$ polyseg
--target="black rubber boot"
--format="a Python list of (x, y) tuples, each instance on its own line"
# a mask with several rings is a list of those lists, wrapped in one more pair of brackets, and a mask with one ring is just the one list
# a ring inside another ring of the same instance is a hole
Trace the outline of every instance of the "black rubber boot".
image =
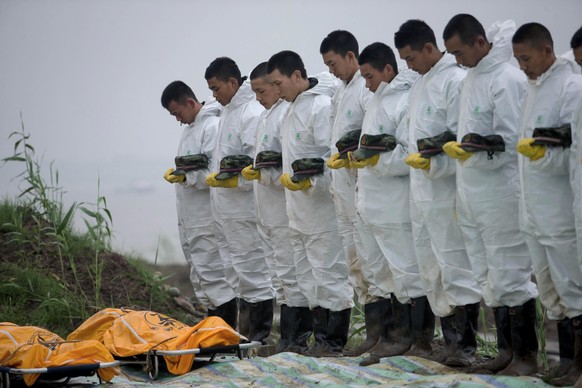
[(457, 335), (455, 320), (455, 312), (454, 314), (444, 317), (440, 317), (440, 321), (441, 329), (445, 343), (443, 347), (430, 353), (426, 358), (436, 362), (443, 363), (451, 356), (455, 353), (457, 340), (458, 340)]
[(351, 308), (350, 308), (339, 311), (329, 311), (328, 316), (328, 325), (327, 336), (325, 342), (326, 345), (324, 349), (319, 355), (321, 357), (339, 357), (343, 356), (342, 352), (344, 347), (347, 342), (351, 312)]
[(574, 352), (573, 361), (569, 370), (565, 375), (559, 378), (552, 380), (552, 384), (559, 386), (573, 386), (577, 387), (582, 384), (582, 363), (582, 315), (571, 319), (575, 338), (574, 341)]
[(521, 376), (531, 375), (537, 372), (538, 368), (537, 361), (538, 350), (537, 327), (536, 301), (532, 299), (520, 306), (509, 308), (513, 354), (512, 360), (507, 367), (499, 372), (500, 375)]
[(272, 326), (273, 316), (273, 307), (274, 300), (272, 299), (267, 300), (255, 303), (250, 303), (243, 300), (242, 303), (249, 311), (250, 323), (249, 327), (250, 335), (249, 340), (254, 341), (259, 341), (263, 345), (267, 344), (267, 338), (270, 334)]
[(248, 303), (241, 298), (237, 298), (238, 311), (237, 330), (239, 333), (251, 340), (251, 333), (250, 325), (251, 316), (250, 318), (251, 308), (250, 303)]
[[(398, 345), (407, 348), (401, 354), (411, 347), (412, 339), (410, 319), (410, 304), (404, 305), (398, 302), (393, 295), (390, 299), (383, 299), (384, 306), (383, 310), (384, 314), (381, 321), (382, 329), (380, 338), (376, 344), (369, 350), (370, 355), (364, 359), (358, 364), (361, 366), (366, 366), (379, 363), (381, 358), (395, 355), (399, 351), (393, 348)], [(397, 341), (402, 338), (402, 345)], [(405, 343), (408, 338), (408, 343)]]
[(492, 308), (494, 316), (496, 329), (498, 355), (493, 359), (482, 364), (466, 370), (466, 372), (471, 373), (477, 372), (479, 373), (486, 374), (495, 373), (507, 367), (513, 358), (513, 354), (511, 338), (511, 328), (509, 314), (509, 307), (505, 306)]
[(208, 316), (218, 316), (222, 318), (225, 322), (233, 328), (236, 328), (238, 308), (237, 307), (237, 299), (233, 298), (232, 300), (223, 304), (212, 310), (208, 309)]
[(276, 348), (275, 353), (280, 353), (285, 351), (290, 346), (293, 333), (297, 331), (298, 318), (297, 316), (298, 310), (287, 306), (288, 305), (284, 304), (280, 306), (280, 339)]
[(445, 365), (455, 367), (469, 367), (474, 361), (474, 355), (476, 351), (477, 345), (476, 337), (478, 328), (478, 320), (480, 307), (480, 303), (476, 303), (458, 307), (455, 310), (455, 316), (454, 323), (457, 336), (453, 353), (447, 357), (444, 363)]
[(329, 310), (321, 307), (315, 307), (312, 311), (313, 321), (313, 325), (314, 343), (305, 354), (305, 355), (313, 357), (320, 357), (320, 354), (325, 353), (326, 341), (328, 334)]
[(291, 322), (291, 330), (289, 346), (284, 351), (300, 354), (306, 354), (308, 350), (308, 340), (313, 333), (313, 326), (314, 322), (313, 313), (308, 307), (293, 307), (289, 309), (293, 311), (291, 315), (293, 319)]
[(357, 357), (373, 348), (378, 342), (384, 330), (384, 322), (386, 314), (388, 314), (388, 310), (392, 310), (391, 300), (382, 298), (375, 302), (364, 305), (365, 315), (365, 323), (366, 337), (365, 341), (353, 349), (343, 351), (344, 356), (353, 357)]
[(417, 298), (413, 298), (411, 306), (411, 318), (413, 338), (413, 343), (411, 349), (404, 354), (408, 356), (414, 356), (425, 357), (432, 353), (432, 341), (434, 337), (435, 323), (435, 316), (430, 307), (427, 296)]
[(574, 355), (575, 338), (572, 320), (568, 318), (556, 321), (558, 337), (559, 353), (559, 364), (550, 370), (544, 377), (544, 381), (552, 383), (552, 381), (565, 375), (570, 369), (573, 363)]

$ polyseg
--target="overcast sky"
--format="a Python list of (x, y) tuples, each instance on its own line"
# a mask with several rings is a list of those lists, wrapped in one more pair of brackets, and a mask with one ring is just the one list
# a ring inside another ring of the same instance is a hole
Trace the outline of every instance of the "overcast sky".
[[(0, 159), (10, 155), (14, 146), (7, 136), (20, 128), (20, 113), (38, 155), (44, 157), (46, 170), (51, 161), (59, 171), (61, 184), (66, 189), (65, 202), (96, 201), (98, 177), (114, 219), (115, 248), (123, 252), (132, 252), (152, 261), (160, 238), (161, 257), (166, 261), (183, 261), (177, 235), (174, 190), (161, 176), (172, 165), (181, 132), (180, 125), (159, 105), (161, 91), (171, 81), (179, 79), (189, 83), (201, 100), (211, 95), (203, 76), (207, 65), (218, 56), (229, 56), (237, 62), (243, 73), (248, 73), (258, 64), (280, 50), (291, 49), (302, 55), (309, 74), (325, 70), (319, 52), (320, 41), (333, 29), (347, 29), (357, 37), (361, 48), (377, 40), (393, 46), (393, 34), (403, 22), (412, 18), (424, 19), (434, 30), (442, 50), (442, 30), (450, 18), (457, 13), (472, 13), (487, 27), (496, 20), (514, 19), (518, 25), (533, 21), (543, 23), (552, 33), (558, 55), (568, 50), (571, 36), (582, 24), (582, 0), (494, 0), (482, 1), (460, 0), (408, 0), (404, 1), (372, 0), (349, 1), (335, 0), (230, 0), (224, 1), (168, 0), (0, 0)], [(18, 191), (12, 178), (19, 172), (17, 164), (0, 166), (0, 196), (12, 196)]]

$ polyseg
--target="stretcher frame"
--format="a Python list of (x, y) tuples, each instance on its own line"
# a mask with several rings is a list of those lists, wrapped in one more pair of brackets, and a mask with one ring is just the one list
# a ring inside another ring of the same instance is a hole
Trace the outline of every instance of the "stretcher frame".
[[(40, 368), (17, 368), (0, 366), (0, 388), (10, 388), (10, 375), (19, 376), (30, 374), (40, 374), (39, 380), (55, 382), (61, 384), (65, 384), (71, 379), (69, 378), (84, 376), (93, 376), (99, 369), (117, 367), (122, 365), (121, 361), (116, 360), (112, 362), (97, 363), (59, 366)], [(99, 378), (99, 382), (102, 383), (101, 378)]]
[(233, 353), (241, 360), (246, 357), (248, 357), (248, 350), (262, 345), (262, 343), (258, 341), (251, 341), (238, 344), (230, 345), (223, 345), (203, 348), (199, 348), (176, 350), (161, 350), (153, 349), (145, 353), (135, 356), (145, 356), (145, 360), (131, 360), (125, 359), (121, 360), (121, 366), (126, 365), (142, 365), (151, 380), (155, 380), (159, 374), (160, 368), (159, 357), (187, 355), (188, 354), (209, 356), (210, 358), (208, 362), (212, 362), (217, 354), (224, 354)]

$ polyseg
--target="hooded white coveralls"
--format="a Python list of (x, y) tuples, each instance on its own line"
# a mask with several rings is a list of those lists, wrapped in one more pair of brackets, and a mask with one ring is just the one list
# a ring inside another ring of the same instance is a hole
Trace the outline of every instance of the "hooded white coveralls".
[(571, 181), (574, 197), (574, 208), (577, 242), (578, 259), (580, 267), (582, 268), (582, 103), (575, 112), (572, 122), (572, 142), (570, 158), (570, 171)]
[[(269, 266), (278, 304), (285, 304), (290, 307), (308, 307), (308, 303), (299, 286), (297, 280), (294, 261), (289, 236), (289, 222), (286, 211), (286, 205), (284, 189), (279, 179), (283, 170), (279, 167), (260, 168), (260, 179), (254, 182), (254, 190), (257, 209), (258, 230), (262, 241), (266, 259)], [(288, 101), (280, 100), (268, 110), (263, 111), (260, 117), (256, 137), (256, 153), (267, 151), (281, 152), (281, 143), (280, 134), (283, 121), (289, 105)]]
[[(545, 156), (535, 161), (521, 155), (519, 157), (519, 168), (521, 197), (520, 204), (520, 226), (523, 230), (530, 253), (541, 301), (547, 309), (549, 318), (556, 320), (582, 315), (582, 272), (577, 257), (577, 248), (573, 205), (573, 194), (569, 176), (569, 166), (570, 148), (547, 147)], [(557, 127), (571, 122), (575, 111), (582, 103), (582, 76), (575, 74), (577, 65), (572, 61), (558, 57), (551, 67), (536, 80), (530, 80), (530, 86), (524, 105), (524, 117), (520, 136), (531, 139), (534, 128)]]
[[(349, 278), (361, 305), (373, 302), (377, 299), (368, 293), (367, 277), (362, 273), (361, 262), (366, 254), (362, 247), (360, 237), (356, 225), (355, 192), (357, 173), (354, 169), (341, 168), (332, 170), (332, 181), (331, 190), (335, 204), (339, 232), (349, 267)], [(349, 83), (342, 81), (332, 99), (333, 109), (333, 122), (331, 134), (331, 155), (336, 154), (338, 150), (335, 144), (345, 134), (353, 130), (361, 130), (367, 104), (373, 94), (365, 86), (366, 82), (358, 69)]]
[[(223, 249), (227, 249), (234, 270), (238, 278), (238, 295), (247, 302), (255, 303), (274, 298), (274, 293), (267, 264), (261, 245), (256, 243), (260, 240), (258, 233), (256, 221), (256, 211), (253, 190), (253, 183), (246, 180), (239, 176), (237, 188), (213, 188), (212, 203), (213, 210), (224, 233)], [(245, 81), (240, 87), (228, 105), (224, 107), (220, 118), (218, 138), (212, 161), (212, 171), (218, 172), (221, 159), (228, 155), (239, 155), (244, 154), (251, 157), (255, 157), (255, 138), (259, 117), (264, 108), (258, 103), (248, 81)]]
[(527, 80), (523, 72), (509, 63), (513, 53), (511, 39), (516, 29), (514, 21), (495, 23), (486, 33), (493, 49), (473, 68), (469, 69), (463, 82), (460, 97), (460, 110), (457, 137), (458, 143), (466, 133), (476, 133), (483, 136), (492, 135), (501, 135), (505, 143), (505, 150), (488, 156), (487, 152), (476, 152), (465, 161), (457, 161), (457, 207), (458, 221), (465, 238), (465, 243), (474, 274), (480, 286), (486, 305), (491, 307), (510, 306), (520, 306), (537, 296), (537, 288), (531, 280), (531, 263), (528, 250), (519, 228), (518, 197), (517, 144), (522, 117), (521, 102), (527, 90)]
[[(348, 279), (348, 267), (338, 230), (335, 206), (330, 192), (331, 174), (326, 168), (324, 174), (310, 178), (312, 186), (306, 190), (293, 191), (285, 190), (289, 223), (291, 244), (295, 260), (298, 281), (302, 291), (308, 299), (310, 308), (320, 307), (334, 311), (340, 311), (353, 307), (353, 290)], [(283, 172), (293, 175), (291, 165), (294, 160), (305, 158), (317, 158), (328, 157), (330, 152), (332, 104), (331, 99), (337, 87), (331, 73), (321, 73), (316, 76), (318, 83), (313, 87), (299, 94), (290, 105), (281, 133), (283, 160)]]
[[(182, 249), (191, 269), (190, 276), (197, 297), (212, 309), (229, 301), (235, 297), (235, 292), (226, 279), (224, 266), (219, 253), (214, 227), (214, 223), (210, 206), (210, 198), (209, 189), (205, 182), (209, 169), (194, 171), (186, 171), (186, 182), (175, 185), (176, 201), (178, 220), (178, 228)], [(220, 105), (214, 100), (203, 105), (193, 122), (183, 130), (177, 152), (178, 156), (205, 154), (210, 160), (216, 143), (218, 130), (219, 116), (221, 109)]]
[[(410, 169), (411, 196), (411, 216), (415, 248), (420, 272), (427, 298), (435, 315), (441, 317), (450, 316), (456, 306), (463, 306), (479, 302), (481, 298), (480, 290), (472, 272), (461, 232), (456, 220), (455, 209), (456, 195), (455, 172), (456, 162), (448, 157), (444, 152), (431, 158), (430, 170)], [(436, 64), (413, 85), (409, 95), (409, 153), (418, 153), (417, 140), (438, 135), (447, 130), (456, 134), (459, 108), (458, 99), (461, 84), (466, 72), (457, 66), (454, 56), (445, 53)]]
[(374, 135), (387, 134), (394, 136), (397, 142), (396, 148), (389, 152), (380, 153), (377, 165), (358, 170), (357, 193), (358, 228), (368, 258), (363, 267), (366, 274), (371, 273), (373, 277), (369, 281), (371, 294), (387, 299), (392, 292), (401, 303), (409, 303), (411, 298), (417, 298), (425, 295), (419, 273), (417, 260), (414, 249), (410, 216), (410, 168), (404, 161), (408, 153), (408, 129), (406, 117), (408, 109), (408, 93), (411, 86), (420, 76), (412, 70), (403, 70), (389, 83), (381, 83), (369, 103), (363, 124), (362, 134)]

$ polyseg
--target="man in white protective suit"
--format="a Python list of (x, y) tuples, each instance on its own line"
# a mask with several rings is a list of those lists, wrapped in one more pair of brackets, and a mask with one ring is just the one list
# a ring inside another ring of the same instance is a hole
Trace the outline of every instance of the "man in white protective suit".
[(287, 215), (284, 188), (279, 180), (282, 173), (282, 161), (280, 133), (285, 115), (290, 103), (279, 98), (279, 94), (267, 77), (267, 62), (263, 62), (254, 68), (250, 75), (251, 85), (257, 99), (265, 108), (260, 117), (256, 135), (256, 154), (254, 162), (241, 171), (243, 178), (254, 182), (255, 201), (257, 210), (257, 223), (265, 254), (271, 273), (271, 278), (276, 291), (276, 300), (280, 308), (280, 340), (276, 349), (276, 353), (293, 351), (299, 354), (308, 350), (307, 340), (312, 333), (312, 317), (307, 299), (298, 285), (293, 254), (289, 237), (289, 221)]
[[(243, 78), (237, 65), (231, 58), (219, 57), (210, 63), (205, 72), (205, 78), (213, 95), (224, 107), (220, 118), (218, 138), (211, 166), (212, 173), (207, 176), (206, 183), (215, 188), (212, 204), (219, 223), (223, 229), (233, 268), (238, 278), (238, 286), (237, 291), (240, 298), (239, 326), (245, 328), (242, 334), (246, 335), (252, 340), (265, 343), (271, 329), (273, 314), (274, 293), (268, 268), (260, 241), (256, 223), (256, 211), (254, 202), (253, 183), (240, 178), (240, 171), (251, 161), (255, 153), (255, 135), (260, 114), (264, 109), (257, 101), (248, 81)], [(236, 312), (236, 300), (232, 300), (231, 308)]]
[[(455, 56), (459, 64), (469, 68), (461, 88), (457, 139), (446, 144), (443, 149), (448, 156), (457, 161), (457, 215), (473, 271), (480, 286), (485, 304), (493, 309), (497, 334), (498, 356), (479, 368), (497, 372), (502, 370), (518, 372), (521, 362), (520, 355), (526, 347), (537, 348), (536, 320), (511, 319), (514, 315), (535, 314), (537, 288), (531, 280), (531, 263), (525, 241), (519, 229), (517, 155), (516, 148), (522, 117), (522, 111), (519, 103), (526, 93), (527, 81), (522, 72), (509, 62), (513, 55), (511, 39), (516, 29), (514, 21), (497, 22), (486, 33), (480, 22), (472, 15), (458, 14), (449, 21), (443, 32), (443, 38), (448, 52)], [(466, 366), (471, 365), (471, 357), (466, 357), (458, 345), (457, 352), (444, 364)], [(510, 366), (514, 351), (517, 356)]]
[[(571, 138), (571, 124), (574, 112), (582, 103), (582, 76), (578, 75), (578, 67), (573, 61), (563, 58), (555, 58), (551, 33), (540, 23), (527, 23), (518, 28), (512, 39), (514, 55), (529, 80), (529, 89), (523, 105), (523, 121), (517, 149), (519, 154), (520, 198), (520, 224), (528, 246), (537, 282), (540, 299), (550, 319), (560, 321), (563, 327), (571, 320), (579, 325), (582, 316), (582, 272), (577, 257), (577, 247), (574, 214), (572, 209), (573, 193), (569, 177), (569, 165)], [(551, 381), (556, 384), (574, 383), (581, 369), (573, 368), (565, 375)], [(534, 364), (536, 352), (531, 349), (531, 370), (538, 371)], [(573, 337), (572, 328), (569, 335)], [(582, 349), (577, 349), (578, 354)]]
[(409, 167), (404, 161), (408, 153), (408, 128), (407, 123), (408, 93), (412, 85), (420, 76), (409, 68), (399, 73), (394, 51), (384, 43), (376, 42), (363, 49), (359, 58), (360, 71), (368, 89), (374, 93), (363, 121), (361, 138), (358, 150), (348, 152), (351, 167), (358, 169), (358, 177), (356, 194), (357, 216), (357, 225), (367, 256), (363, 266), (365, 274), (371, 275), (369, 292), (380, 300), (365, 307), (375, 312), (370, 322), (366, 322), (366, 331), (376, 333), (378, 340), (369, 350), (370, 355), (359, 364), (368, 365), (379, 362), (381, 358), (403, 354), (411, 348), (414, 339), (422, 336), (421, 327), (411, 325), (411, 306), (414, 299), (426, 296), (421, 281), (414, 249), (410, 216), (410, 196)]
[(285, 188), (291, 242), (299, 284), (308, 301), (313, 314), (315, 344), (306, 353), (315, 357), (340, 356), (347, 341), (351, 309), (353, 305), (353, 291), (348, 278), (348, 266), (338, 231), (335, 207), (329, 189), (331, 177), (323, 158), (329, 154), (331, 135), (331, 98), (337, 88), (336, 80), (330, 73), (323, 73), (316, 77), (308, 77), (302, 59), (293, 51), (282, 51), (269, 58), (267, 69), (270, 80), (278, 90), (280, 97), (291, 103), (281, 131), (283, 170), (281, 181)]
[[(455, 216), (456, 192), (455, 178), (456, 162), (442, 153), (442, 146), (448, 140), (453, 140), (457, 131), (458, 109), (458, 98), (461, 84), (466, 72), (457, 65), (452, 55), (443, 53), (438, 49), (434, 32), (424, 21), (410, 20), (403, 24), (395, 35), (395, 44), (401, 59), (405, 60), (409, 68), (419, 73), (421, 77), (412, 87), (409, 96), (409, 156), (404, 160), (410, 166), (411, 216), (415, 249), (420, 273), (426, 296), (415, 300), (412, 307), (413, 311), (429, 303), (425, 316), (426, 337), (419, 343), (420, 354), (439, 362), (445, 362), (451, 354), (451, 342), (462, 340), (462, 347), (465, 354), (472, 356), (476, 349), (476, 333), (481, 293), (472, 271), (462, 235)], [(441, 324), (447, 346), (432, 353), (431, 342), (435, 318), (429, 319), (430, 310), (441, 319)]]
[[(327, 166), (331, 169), (332, 181), (331, 189), (336, 209), (338, 228), (349, 267), (349, 278), (359, 302), (364, 309), (366, 323), (371, 319), (369, 315), (373, 313), (374, 307), (371, 312), (369, 303), (373, 303), (378, 299), (369, 294), (366, 278), (362, 273), (362, 262), (364, 254), (356, 226), (355, 194), (356, 178), (356, 171), (350, 167), (347, 158), (347, 153), (351, 145), (355, 150), (357, 146), (367, 103), (373, 94), (365, 86), (365, 81), (360, 74), (358, 62), (359, 52), (358, 42), (352, 33), (344, 30), (337, 30), (328, 34), (320, 44), (320, 52), (324, 63), (332, 74), (342, 81), (332, 100), (333, 106), (333, 118), (331, 136), (331, 156), (327, 162)], [(358, 356), (370, 348), (379, 339), (374, 336), (367, 338), (370, 332), (366, 330), (366, 340), (359, 347), (343, 351), (346, 356)], [(353, 140), (343, 142), (346, 137)], [(341, 153), (338, 147), (342, 148)]]
[[(572, 139), (573, 141), (571, 150), (570, 165), (571, 182), (574, 195), (574, 207), (577, 241), (578, 259), (579, 265), (582, 269), (582, 103), (576, 110), (572, 122)], [(573, 355), (575, 359), (572, 367), (572, 373), (579, 376), (575, 386), (577, 387), (582, 386), (582, 319), (578, 318), (573, 320), (575, 338), (574, 345), (575, 350)], [(575, 61), (582, 68), (582, 27), (576, 31), (571, 39), (570, 45), (572, 49)]]
[(215, 145), (221, 107), (215, 100), (201, 104), (189, 86), (181, 81), (174, 81), (165, 88), (161, 97), (162, 106), (182, 124), (187, 124), (181, 136), (176, 159), (178, 172), (172, 167), (165, 172), (164, 177), (168, 182), (175, 184), (179, 236), (183, 252), (190, 267), (190, 276), (196, 296), (208, 307), (208, 315), (217, 315), (225, 319), (229, 317), (221, 307), (236, 296), (232, 286), (227, 282), (223, 263), (220, 256), (216, 239), (213, 219), (210, 207), (210, 196), (208, 187), (205, 182), (205, 178), (209, 171), (208, 162), (212, 157)]

